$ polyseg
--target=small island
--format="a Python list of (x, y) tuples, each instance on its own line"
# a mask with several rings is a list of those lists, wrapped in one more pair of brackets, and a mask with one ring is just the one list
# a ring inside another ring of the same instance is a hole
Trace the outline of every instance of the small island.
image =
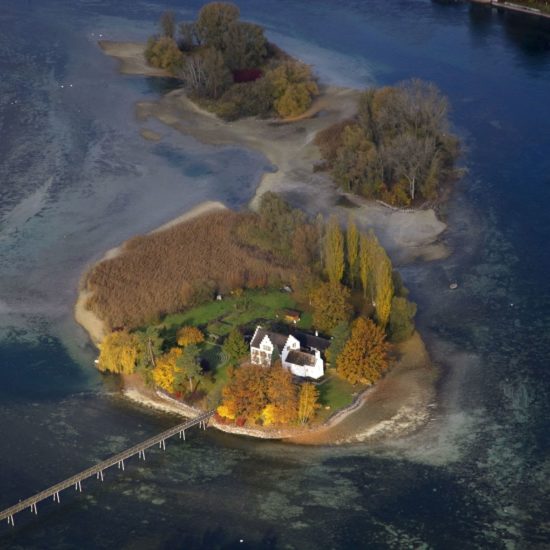
[[(364, 401), (384, 401), (364, 426), (371, 436), (390, 418), (410, 415), (409, 429), (425, 421), (436, 375), (414, 326), (415, 306), (386, 252), (401, 260), (440, 258), (447, 253), (438, 238), (446, 226), (436, 218), (433, 205), (442, 200), (459, 172), (455, 166), (460, 144), (449, 130), (447, 101), (434, 86), (414, 79), (391, 87), (360, 91), (323, 87), (313, 78), (311, 69), (266, 41), (261, 27), (240, 21), (238, 8), (232, 4), (214, 2), (201, 8), (197, 21), (177, 25), (170, 11), (161, 16), (161, 32), (145, 45), (101, 42), (102, 49), (122, 62), (121, 73), (178, 77), (183, 85), (156, 101), (137, 104), (137, 119), (145, 123), (150, 117), (209, 144), (239, 144), (261, 150), (279, 169), (263, 177), (249, 210), (234, 212), (217, 203), (206, 204), (146, 236), (135, 237), (109, 253), (84, 276), (76, 312), (77, 320), (89, 331), (101, 352), (96, 364), (101, 371), (123, 375), (126, 394), (139, 401), (189, 415), (216, 408), (214, 424), (221, 430), (261, 437), (288, 438), (303, 443), (337, 441), (337, 436), (315, 437), (358, 413)], [(285, 202), (284, 193), (298, 190), (305, 194), (317, 189), (319, 206), (306, 212)], [(143, 138), (161, 140), (162, 135), (142, 127)]]

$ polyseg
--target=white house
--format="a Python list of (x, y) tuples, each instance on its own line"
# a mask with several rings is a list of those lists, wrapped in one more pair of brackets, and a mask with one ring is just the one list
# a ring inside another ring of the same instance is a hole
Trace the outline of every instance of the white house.
[(252, 363), (267, 367), (271, 366), (274, 356), (280, 358), (283, 366), (291, 371), (295, 376), (312, 378), (317, 379), (322, 377), (324, 373), (324, 363), (320, 352), (325, 350), (331, 342), (318, 337), (304, 334), (290, 335), (285, 335), (265, 330), (258, 326), (251, 341), (250, 347)]

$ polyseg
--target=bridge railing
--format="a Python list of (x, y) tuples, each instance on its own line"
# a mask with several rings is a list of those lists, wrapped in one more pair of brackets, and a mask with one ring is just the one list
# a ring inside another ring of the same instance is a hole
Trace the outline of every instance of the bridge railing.
[(124, 470), (124, 461), (137, 454), (145, 459), (144, 451), (158, 444), (161, 448), (165, 449), (165, 441), (179, 433), (185, 439), (185, 430), (198, 424), (203, 425), (206, 429), (206, 424), (215, 411), (211, 410), (183, 423), (166, 430), (107, 459), (68, 478), (0, 512), (0, 521), (7, 519), (9, 524), (14, 525), (13, 516), (27, 508), (37, 513), (37, 503), (51, 497), (60, 502), (59, 493), (65, 489), (74, 486), (76, 490), (81, 490), (81, 482), (95, 475), (103, 481), (103, 471), (115, 465)]

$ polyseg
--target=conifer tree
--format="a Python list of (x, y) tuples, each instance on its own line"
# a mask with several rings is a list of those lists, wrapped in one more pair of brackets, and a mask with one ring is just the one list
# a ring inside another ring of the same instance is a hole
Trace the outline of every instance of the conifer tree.
[(392, 298), (394, 293), (391, 261), (382, 247), (377, 243), (375, 258), (374, 277), (374, 298), (377, 321), (381, 327), (385, 328), (388, 323), (391, 311)]

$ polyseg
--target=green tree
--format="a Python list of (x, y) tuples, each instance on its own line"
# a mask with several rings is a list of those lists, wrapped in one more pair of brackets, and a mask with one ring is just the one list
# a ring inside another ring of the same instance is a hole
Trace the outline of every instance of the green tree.
[(333, 367), (335, 366), (338, 358), (350, 336), (350, 325), (346, 320), (336, 325), (331, 332), (331, 336), (332, 336), (330, 345), (326, 352), (327, 359)]
[(335, 216), (331, 216), (327, 225), (324, 243), (324, 249), (325, 267), (330, 283), (334, 285), (340, 283), (343, 277), (345, 265), (344, 256), (344, 238), (338, 220)]
[(354, 217), (350, 215), (348, 222), (346, 236), (346, 245), (347, 259), (349, 270), (349, 275), (352, 288), (354, 286), (355, 278), (357, 271), (357, 267), (359, 256), (359, 234)]
[(223, 36), (223, 54), (226, 65), (232, 70), (256, 68), (262, 65), (267, 54), (267, 41), (264, 35), (263, 27), (250, 23), (235, 21), (229, 25), (227, 30)]
[(414, 318), (417, 308), (416, 304), (403, 297), (394, 296), (392, 300), (392, 305), (389, 320), (389, 333), (391, 341), (396, 343), (405, 341), (413, 334), (415, 327), (414, 322)]
[(313, 312), (313, 323), (316, 328), (323, 332), (328, 333), (339, 323), (349, 321), (352, 314), (352, 308), (350, 302), (351, 293), (349, 289), (340, 283), (332, 284), (328, 283), (322, 283), (315, 287), (310, 294), (310, 301)]
[(388, 357), (388, 345), (385, 340), (385, 332), (369, 319), (359, 317), (354, 323), (351, 331), (351, 335), (349, 339), (337, 360), (337, 374), (353, 384), (373, 384), (389, 366)]
[(174, 39), (175, 35), (175, 29), (176, 25), (174, 12), (170, 11), (166, 11), (162, 13), (160, 18), (159, 25), (161, 30), (162, 36)]
[(237, 328), (233, 328), (226, 339), (223, 345), (223, 349), (229, 358), (229, 363), (235, 365), (239, 363), (241, 359), (248, 355), (249, 349), (241, 333)]
[(182, 378), (189, 382), (189, 388), (190, 392), (193, 392), (193, 382), (196, 382), (195, 388), (203, 373), (199, 359), (199, 348), (194, 344), (188, 344), (183, 350), (183, 351), (176, 361), (176, 365), (177, 369), (175, 379), (176, 384), (182, 384)]
[(315, 385), (309, 382), (301, 384), (299, 395), (298, 404), (298, 418), (299, 422), (304, 423), (308, 422), (314, 415), (316, 409), (320, 407), (318, 402), (319, 392)]
[(227, 32), (231, 24), (238, 20), (240, 14), (239, 9), (235, 4), (224, 2), (211, 2), (202, 7), (199, 13), (196, 25), (202, 43), (218, 50), (223, 50), (224, 44), (224, 36)]

